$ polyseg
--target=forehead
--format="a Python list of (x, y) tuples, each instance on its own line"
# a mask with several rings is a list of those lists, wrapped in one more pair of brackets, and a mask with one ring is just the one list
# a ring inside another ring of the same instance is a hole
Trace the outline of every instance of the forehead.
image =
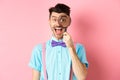
[(68, 15), (64, 13), (62, 13), (52, 12), (51, 17), (54, 17), (65, 16), (67, 17)]

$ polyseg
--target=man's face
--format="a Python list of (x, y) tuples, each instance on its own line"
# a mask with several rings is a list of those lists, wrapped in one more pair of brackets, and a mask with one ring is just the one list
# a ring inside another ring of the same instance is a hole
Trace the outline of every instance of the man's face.
[(52, 13), (49, 19), (49, 23), (54, 36), (58, 39), (62, 39), (63, 38), (63, 34), (66, 30), (68, 26), (64, 27), (65, 26), (61, 26), (60, 22), (59, 24), (59, 17), (62, 16), (63, 18), (63, 19), (68, 17), (69, 16), (64, 13), (60, 13), (52, 12)]

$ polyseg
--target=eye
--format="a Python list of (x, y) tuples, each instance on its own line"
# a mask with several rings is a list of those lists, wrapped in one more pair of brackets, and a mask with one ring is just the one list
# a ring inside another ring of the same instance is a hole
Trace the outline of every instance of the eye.
[(63, 18), (59, 21), (62, 22), (66, 22), (66, 19)]
[(53, 17), (52, 21), (55, 22), (58, 20), (54, 18)]
[(65, 20), (67, 19), (62, 19), (63, 22), (67, 21)]

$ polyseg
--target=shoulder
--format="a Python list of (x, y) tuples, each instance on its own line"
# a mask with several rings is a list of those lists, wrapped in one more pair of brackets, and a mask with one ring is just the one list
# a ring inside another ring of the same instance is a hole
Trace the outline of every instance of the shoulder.
[(42, 44), (38, 44), (34, 46), (32, 50), (32, 56), (37, 56), (41, 54), (42, 52)]
[(80, 52), (85, 53), (85, 49), (84, 45), (80, 43), (76, 43), (75, 47), (76, 49), (77, 54), (78, 53), (82, 53)]
[(33, 50), (37, 51), (38, 50), (42, 50), (42, 44), (38, 44), (34, 46)]
[(47, 46), (51, 45), (50, 42), (52, 41), (49, 40), (45, 42), (42, 42), (34, 46), (33, 50), (40, 50), (41, 51), (43, 47), (43, 46)]
[(76, 48), (76, 49), (80, 49), (84, 48), (84, 45), (80, 43), (76, 43), (78, 42), (74, 43)]

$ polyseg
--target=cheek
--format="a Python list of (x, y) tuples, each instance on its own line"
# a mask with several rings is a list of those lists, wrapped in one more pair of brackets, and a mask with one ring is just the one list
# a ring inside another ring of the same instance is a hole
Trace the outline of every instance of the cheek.
[(55, 24), (54, 23), (50, 23), (50, 27), (54, 27)]
[(50, 26), (51, 30), (54, 32), (54, 27), (52, 26)]

